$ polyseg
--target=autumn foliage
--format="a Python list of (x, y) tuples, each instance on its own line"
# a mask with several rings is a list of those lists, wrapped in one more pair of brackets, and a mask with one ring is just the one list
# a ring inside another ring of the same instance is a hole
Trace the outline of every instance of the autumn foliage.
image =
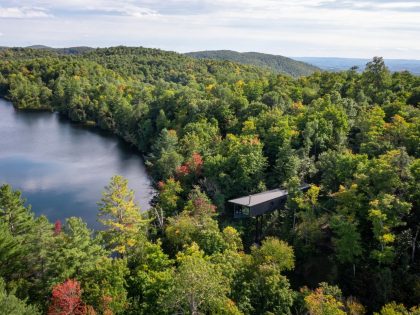
[(52, 294), (51, 304), (48, 310), (48, 315), (77, 315), (92, 314), (92, 312), (88, 312), (88, 308), (83, 302), (81, 298), (82, 291), (80, 287), (80, 283), (76, 280), (69, 279), (64, 282), (53, 287)]
[(193, 174), (197, 176), (200, 175), (202, 166), (203, 164), (203, 160), (202, 156), (198, 153), (194, 152), (189, 160), (177, 168), (177, 175), (180, 177), (185, 176), (191, 174)]
[(54, 229), (54, 235), (59, 235), (61, 233), (62, 229), (62, 224), (60, 220), (58, 220), (55, 222)]

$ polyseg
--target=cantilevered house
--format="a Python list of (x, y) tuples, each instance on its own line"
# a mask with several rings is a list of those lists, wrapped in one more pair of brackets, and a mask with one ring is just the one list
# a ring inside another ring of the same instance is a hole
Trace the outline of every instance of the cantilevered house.
[[(259, 244), (261, 238), (263, 226), (263, 215), (273, 211), (282, 209), (287, 201), (288, 191), (283, 189), (275, 189), (271, 190), (230, 200), (228, 201), (234, 205), (234, 218), (238, 219), (243, 218), (256, 218), (255, 223), (255, 243)], [(308, 190), (310, 186), (308, 185), (304, 185), (299, 188), (304, 191)]]
[[(275, 189), (271, 190), (230, 200), (228, 201), (234, 205), (234, 218), (257, 217), (266, 213), (274, 211), (283, 208), (287, 199), (288, 191), (283, 189)], [(301, 190), (307, 190), (309, 187), (309, 185), (305, 185), (300, 187)]]

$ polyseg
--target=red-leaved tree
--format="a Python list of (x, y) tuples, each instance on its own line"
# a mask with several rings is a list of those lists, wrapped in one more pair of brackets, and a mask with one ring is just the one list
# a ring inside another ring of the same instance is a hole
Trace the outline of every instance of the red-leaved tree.
[(82, 291), (80, 287), (80, 284), (77, 280), (69, 279), (63, 283), (55, 285), (52, 291), (52, 298), (50, 306), (48, 311), (48, 315), (87, 315), (87, 308), (81, 299)]
[(62, 229), (62, 224), (60, 220), (58, 220), (55, 222), (54, 231), (54, 235), (59, 235), (61, 233)]
[(190, 174), (195, 174), (193, 175), (198, 176), (200, 175), (203, 163), (203, 159), (201, 155), (199, 153), (195, 152), (194, 152), (189, 160), (177, 168), (176, 172), (179, 178)]

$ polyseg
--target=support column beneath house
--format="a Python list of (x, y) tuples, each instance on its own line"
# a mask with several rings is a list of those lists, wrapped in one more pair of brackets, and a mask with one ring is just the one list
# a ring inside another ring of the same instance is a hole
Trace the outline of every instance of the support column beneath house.
[(260, 244), (262, 231), (262, 215), (257, 215), (255, 219), (255, 242), (256, 244)]

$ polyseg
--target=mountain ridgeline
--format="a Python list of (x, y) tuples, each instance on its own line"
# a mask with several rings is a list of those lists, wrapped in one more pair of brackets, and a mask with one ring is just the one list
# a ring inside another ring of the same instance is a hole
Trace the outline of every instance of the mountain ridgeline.
[(186, 53), (186, 55), (196, 58), (203, 59), (224, 60), (266, 68), (277, 73), (286, 74), (296, 77), (307, 75), (309, 75), (321, 69), (308, 63), (295, 60), (284, 56), (253, 52), (242, 52), (244, 53), (228, 50), (216, 50), (214, 51), (202, 51)]
[[(217, 50), (213, 51), (199, 51), (186, 53), (183, 55), (197, 59), (205, 59), (238, 63), (244, 65), (248, 65), (263, 68), (266, 70), (276, 73), (289, 75), (295, 77), (309, 75), (317, 71), (321, 71), (321, 69), (309, 63), (282, 56), (255, 52), (246, 52), (242, 53), (229, 50)], [(36, 51), (40, 51), (41, 55), (46, 53), (62, 55), (85, 55), (91, 53), (96, 54), (102, 51), (107, 51), (107, 49), (96, 49), (91, 47), (83, 46), (60, 48), (54, 48), (42, 45), (33, 45), (25, 48), (11, 48), (16, 50), (23, 49)], [(133, 48), (132, 46), (129, 56), (138, 55), (147, 55), (146, 51), (152, 51), (159, 52), (164, 56), (168, 53), (157, 49), (151, 49), (139, 47)], [(0, 50), (8, 50), (8, 47), (0, 47)], [(124, 52), (131, 47), (124, 47)], [(112, 49), (114, 55), (116, 50)], [(153, 56), (157, 57), (156, 52)]]

